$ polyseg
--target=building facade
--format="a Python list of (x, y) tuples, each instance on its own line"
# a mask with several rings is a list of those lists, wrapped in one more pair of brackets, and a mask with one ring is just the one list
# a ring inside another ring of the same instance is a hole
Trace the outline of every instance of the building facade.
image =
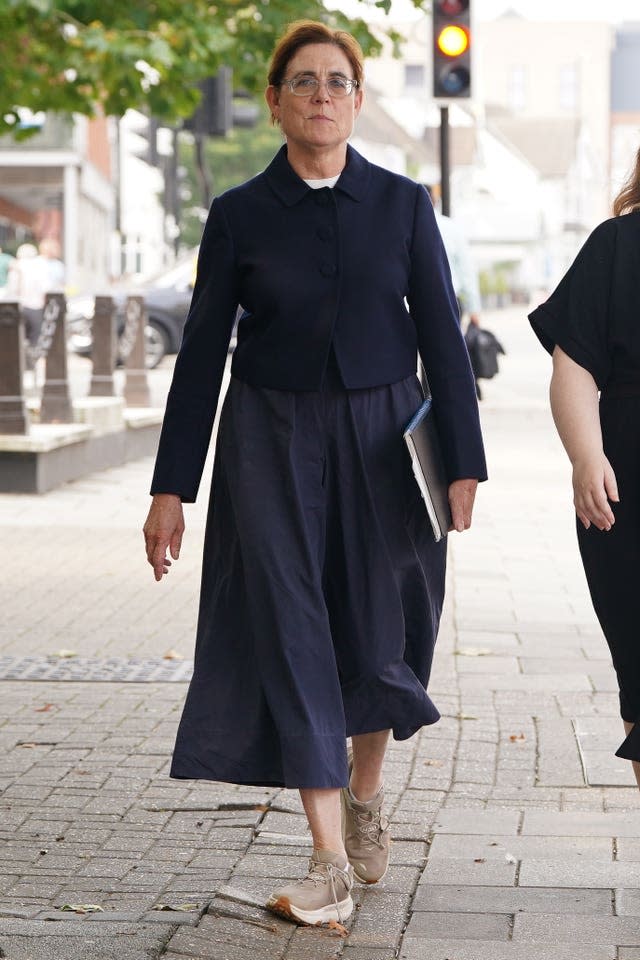
[[(615, 31), (610, 23), (531, 21), (510, 12), (492, 21), (478, 22), (472, 28), (473, 99), (449, 104), (452, 214), (468, 235), (480, 270), (489, 275), (498, 271), (511, 288), (529, 288), (536, 296), (554, 285), (594, 225), (609, 215), (611, 194), (611, 68)], [(416, 176), (433, 184), (439, 177), (439, 105), (432, 97), (431, 19), (427, 16), (401, 27), (406, 39), (400, 60), (394, 60), (388, 46), (383, 57), (367, 63), (367, 77), (383, 95), (380, 100), (386, 109), (420, 145), (423, 159)]]
[(109, 245), (115, 200), (111, 147), (108, 121), (102, 117), (92, 119), (47, 115), (38, 131), (27, 140), (17, 141), (7, 137), (0, 139), (0, 246), (11, 251), (26, 240), (38, 242), (46, 237), (58, 240), (65, 267), (68, 291), (76, 292), (96, 283), (107, 284), (110, 273), (110, 254)]

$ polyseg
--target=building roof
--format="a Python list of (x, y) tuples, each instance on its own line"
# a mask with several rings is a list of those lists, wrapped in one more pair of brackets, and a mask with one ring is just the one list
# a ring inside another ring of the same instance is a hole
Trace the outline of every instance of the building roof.
[(575, 158), (577, 142), (580, 130), (580, 119), (575, 117), (559, 118), (521, 118), (504, 115), (501, 110), (494, 115), (487, 111), (487, 128), (498, 135), (504, 142), (513, 147), (539, 171), (543, 178), (554, 179), (566, 176)]
[[(475, 127), (449, 126), (450, 163), (452, 167), (465, 166), (472, 166), (476, 160), (477, 142), (477, 133)], [(438, 164), (440, 153), (440, 127), (427, 127), (424, 132), (423, 141), (426, 157), (427, 163)]]
[(373, 143), (392, 144), (402, 149), (410, 162), (420, 165), (426, 161), (425, 152), (419, 141), (410, 136), (402, 126), (386, 111), (381, 102), (381, 96), (371, 85), (367, 84), (362, 111), (357, 119), (355, 131), (358, 137)]

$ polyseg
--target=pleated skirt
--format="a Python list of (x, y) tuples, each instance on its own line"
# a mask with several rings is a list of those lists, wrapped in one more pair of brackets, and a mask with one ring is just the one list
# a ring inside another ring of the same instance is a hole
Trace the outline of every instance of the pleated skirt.
[(232, 378), (221, 414), (205, 540), (194, 670), (178, 731), (170, 775), (247, 784), (301, 788), (344, 787), (348, 782), (346, 737), (391, 728), (396, 739), (406, 739), (421, 727), (440, 718), (426, 691), (444, 595), (446, 539), (435, 544), (402, 438), (403, 429), (423, 399), (417, 377), (370, 389), (346, 390), (334, 367), (322, 391), (289, 392), (256, 387)]
[(600, 400), (600, 416), (605, 454), (613, 466), (619, 489), (620, 503), (612, 505), (616, 521), (610, 531), (600, 531), (592, 525), (587, 531), (578, 521), (577, 528), (580, 551), (594, 608), (610, 650), (619, 686), (621, 715), (624, 720), (637, 724), (616, 753), (622, 758), (640, 761), (640, 631), (640, 589), (638, 583), (640, 558), (640, 396)]

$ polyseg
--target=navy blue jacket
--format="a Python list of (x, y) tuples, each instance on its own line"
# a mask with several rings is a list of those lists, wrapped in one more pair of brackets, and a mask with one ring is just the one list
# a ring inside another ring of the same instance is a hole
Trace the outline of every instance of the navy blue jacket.
[(411, 180), (372, 165), (349, 146), (346, 165), (335, 187), (313, 190), (291, 169), (284, 146), (263, 173), (213, 200), (200, 247), (195, 288), (168, 398), (151, 493), (178, 493), (186, 502), (195, 500), (212, 430), (237, 304), (243, 307), (231, 375), (252, 385), (290, 391), (319, 390), (332, 344), (345, 387), (367, 388), (395, 382), (415, 373), (418, 350), (429, 380), (449, 479), (486, 477), (474, 381), (461, 332), (448, 264), (427, 191)]

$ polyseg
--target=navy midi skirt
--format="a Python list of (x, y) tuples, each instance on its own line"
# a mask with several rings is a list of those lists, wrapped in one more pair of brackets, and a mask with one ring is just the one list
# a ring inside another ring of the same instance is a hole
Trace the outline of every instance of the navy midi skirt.
[(370, 389), (345, 390), (334, 367), (321, 391), (289, 392), (256, 387), (233, 378), (221, 412), (205, 541), (194, 671), (179, 727), (171, 771), (175, 778), (199, 778), (245, 784), (307, 788), (343, 787), (348, 783), (346, 737), (392, 728), (395, 739), (406, 739), (422, 726), (440, 719), (426, 691), (444, 595), (446, 540), (435, 543), (401, 435), (423, 397), (417, 377)]

